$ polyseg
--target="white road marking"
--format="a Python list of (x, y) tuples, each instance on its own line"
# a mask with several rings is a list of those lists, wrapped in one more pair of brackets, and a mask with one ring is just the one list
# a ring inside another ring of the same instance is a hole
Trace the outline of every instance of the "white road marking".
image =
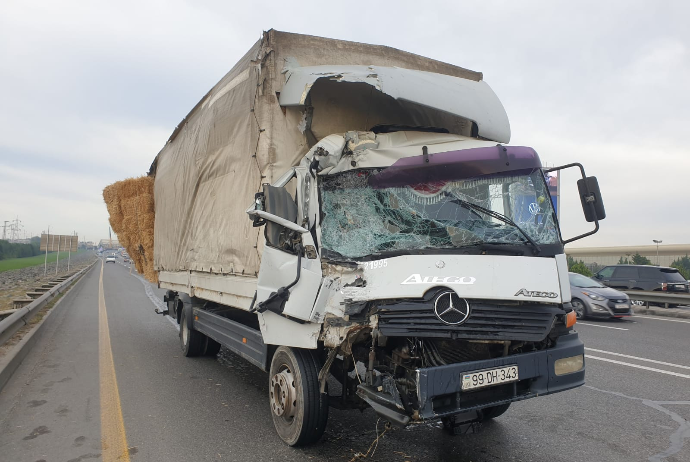
[(603, 350), (596, 349), (585, 347), (585, 350), (594, 351), (592, 352), (600, 353), (633, 359), (657, 364), (686, 369), (690, 370), (690, 366), (679, 365), (677, 364), (665, 362), (633, 356), (629, 355), (611, 352)]
[(667, 318), (657, 317), (645, 315), (637, 315), (636, 314), (635, 319), (650, 319), (662, 321), (677, 322), (682, 323), (686, 323), (690, 324), (690, 320), (683, 320), (675, 318)]
[(626, 331), (630, 329), (614, 327), (609, 326), (605, 326), (596, 324), (592, 324), (580, 322), (579, 321), (576, 323), (576, 327), (578, 325), (582, 325), (589, 326), (605, 328), (612, 329), (621, 330)]
[(626, 366), (641, 369), (668, 375), (670, 375), (682, 378), (690, 379), (690, 375), (682, 374), (674, 372), (633, 364), (610, 359), (593, 356), (589, 355), (585, 355), (586, 358), (591, 359), (599, 360), (612, 363)]

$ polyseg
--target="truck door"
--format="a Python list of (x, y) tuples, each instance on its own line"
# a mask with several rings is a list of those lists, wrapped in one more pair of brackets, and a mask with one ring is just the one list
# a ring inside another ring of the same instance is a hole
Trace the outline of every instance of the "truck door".
[[(289, 297), (283, 306), (283, 315), (304, 320), (309, 320), (322, 279), (320, 260), (316, 256), (314, 243), (310, 233), (295, 233), (276, 223), (267, 220), (264, 234), (265, 240), (258, 277), (256, 306), (265, 301), (273, 294), (289, 286)], [(267, 212), (295, 223), (298, 215), (298, 206), (286, 189), (265, 185), (264, 190)]]

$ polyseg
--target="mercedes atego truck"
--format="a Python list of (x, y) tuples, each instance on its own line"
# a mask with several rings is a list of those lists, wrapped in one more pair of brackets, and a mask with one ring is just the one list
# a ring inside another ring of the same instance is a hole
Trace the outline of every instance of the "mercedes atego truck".
[[(384, 419), (399, 427), (440, 418), (450, 431), (461, 432), (504, 413), (513, 402), (568, 390), (585, 383), (584, 347), (575, 330), (564, 243), (595, 233), (605, 213), (597, 182), (577, 163), (546, 170), (532, 147), (510, 145), (510, 125), (503, 106), (480, 73), (391, 48), (269, 30), (179, 124), (151, 166), (155, 200), (154, 264), (160, 287), (166, 289), (164, 313), (178, 320), (184, 356), (215, 355), (222, 345), (268, 373), (268, 402), (278, 436), (290, 446), (315, 442), (323, 435), (330, 407), (362, 409), (369, 406)], [(574, 167), (582, 177), (577, 184), (585, 219), (593, 224), (593, 231), (564, 241), (545, 178), (547, 172)]]

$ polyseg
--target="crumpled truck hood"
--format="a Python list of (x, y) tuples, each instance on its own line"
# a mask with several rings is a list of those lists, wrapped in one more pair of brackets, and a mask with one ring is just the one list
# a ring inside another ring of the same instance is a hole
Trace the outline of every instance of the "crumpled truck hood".
[(470, 80), (452, 76), (422, 71), (393, 67), (346, 65), (325, 65), (319, 66), (288, 68), (284, 70), (286, 81), (280, 93), (279, 102), (281, 106), (304, 106), (315, 82), (319, 79), (328, 79), (340, 82), (364, 83), (370, 85), (377, 90), (398, 100), (407, 101), (465, 118), (473, 121), (477, 124), (479, 136), (503, 143), (509, 143), (511, 134), (508, 117), (501, 102), (486, 82)]

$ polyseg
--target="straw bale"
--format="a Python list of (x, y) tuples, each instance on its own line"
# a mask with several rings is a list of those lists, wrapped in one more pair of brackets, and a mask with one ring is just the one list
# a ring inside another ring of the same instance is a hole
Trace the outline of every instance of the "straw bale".
[(153, 234), (155, 218), (155, 213), (149, 212), (140, 215), (139, 219), (140, 227), (144, 230), (149, 231)]
[(158, 273), (152, 268), (147, 267), (144, 272), (144, 275), (146, 279), (153, 283), (158, 283)]
[(138, 213), (137, 209), (138, 209), (137, 205), (138, 201), (137, 197), (131, 197), (133, 198), (126, 199), (122, 201), (122, 210), (124, 215), (130, 217), (137, 219), (136, 221), (138, 221), (137, 217)]
[(131, 178), (117, 182), (104, 188), (103, 195), (109, 214), (109, 220), (112, 228), (118, 236), (121, 244), (126, 248), (138, 272), (152, 282), (158, 282), (157, 274), (153, 267), (153, 242), (155, 215), (153, 189), (154, 181), (152, 177), (145, 176), (138, 178)]
[(145, 193), (141, 194), (137, 197), (138, 204), (137, 202), (137, 208), (140, 213), (154, 213), (154, 203), (153, 194)]
[(120, 182), (120, 196), (123, 200), (133, 198), (131, 197), (136, 197), (138, 189), (137, 183), (137, 179), (128, 179)]

